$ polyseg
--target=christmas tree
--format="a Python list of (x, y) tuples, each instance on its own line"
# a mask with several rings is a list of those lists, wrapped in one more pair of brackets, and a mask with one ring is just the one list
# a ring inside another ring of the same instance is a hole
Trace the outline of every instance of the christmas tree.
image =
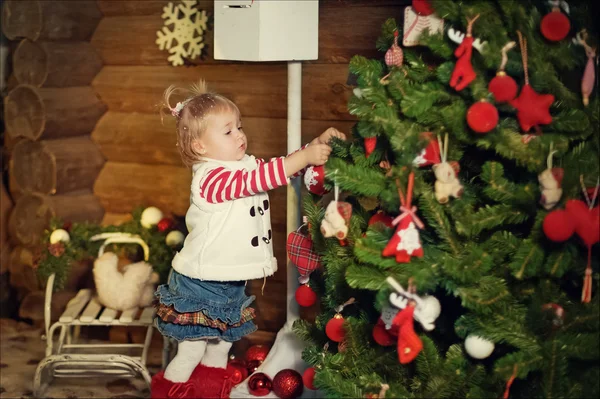
[(313, 322), (298, 320), (293, 328), (309, 344), (302, 357), (312, 366), (304, 379), (330, 397), (512, 397), (598, 397), (600, 373), (598, 262), (599, 207), (595, 204), (599, 171), (599, 103), (594, 91), (595, 47), (598, 42), (592, 23), (591, 2), (565, 3), (506, 0), (482, 1), (414, 0), (403, 25), (392, 19), (384, 22), (376, 46), (383, 52), (378, 60), (355, 55), (349, 67), (357, 82), (347, 108), (358, 120), (348, 141), (333, 143), (333, 155), (325, 166), (325, 196), (318, 195), (318, 173), (308, 173), (310, 195), (303, 200), (308, 229), (303, 238), (322, 264), (296, 295), (300, 304), (310, 304), (310, 290), (317, 293), (320, 311)]

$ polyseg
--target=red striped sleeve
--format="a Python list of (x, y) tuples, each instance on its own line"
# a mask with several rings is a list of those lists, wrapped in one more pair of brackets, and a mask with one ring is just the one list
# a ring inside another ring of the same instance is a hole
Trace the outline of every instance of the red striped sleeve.
[(221, 167), (210, 170), (200, 182), (200, 196), (210, 203), (220, 203), (226, 201), (250, 196), (261, 192), (265, 192), (287, 184), (284, 165), (284, 157), (274, 159), (269, 162), (257, 162), (258, 166), (255, 170), (250, 171), (244, 170), (231, 171)]

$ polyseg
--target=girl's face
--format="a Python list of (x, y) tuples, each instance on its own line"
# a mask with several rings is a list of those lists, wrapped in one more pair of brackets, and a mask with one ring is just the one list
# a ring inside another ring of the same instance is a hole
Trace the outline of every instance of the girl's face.
[(246, 153), (247, 143), (247, 139), (245, 134), (242, 129), (241, 120), (237, 113), (230, 111), (226, 111), (221, 113), (210, 115), (206, 130), (202, 135), (197, 144), (200, 148), (200, 152), (203, 156), (217, 160), (228, 161), (238, 161), (242, 159)]

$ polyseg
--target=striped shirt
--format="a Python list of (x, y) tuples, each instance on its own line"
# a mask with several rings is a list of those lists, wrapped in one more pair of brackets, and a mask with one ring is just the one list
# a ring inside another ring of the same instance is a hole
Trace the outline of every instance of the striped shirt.
[(200, 196), (210, 203), (220, 203), (231, 200), (250, 196), (271, 190), (287, 184), (287, 178), (284, 166), (284, 157), (279, 157), (267, 162), (261, 159), (256, 159), (257, 165), (256, 169), (249, 171), (244, 169), (235, 171), (230, 170), (220, 166), (207, 172), (206, 177), (200, 181)]

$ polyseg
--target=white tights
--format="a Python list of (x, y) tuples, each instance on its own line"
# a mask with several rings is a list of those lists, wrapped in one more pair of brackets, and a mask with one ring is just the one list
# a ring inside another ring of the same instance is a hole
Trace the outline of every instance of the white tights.
[(216, 340), (193, 340), (195, 341), (186, 340), (179, 342), (177, 354), (169, 364), (166, 369), (164, 375), (165, 379), (175, 382), (184, 382), (188, 381), (193, 371), (200, 362), (204, 365), (210, 367), (225, 368), (227, 364), (228, 354), (232, 344), (231, 342)]

